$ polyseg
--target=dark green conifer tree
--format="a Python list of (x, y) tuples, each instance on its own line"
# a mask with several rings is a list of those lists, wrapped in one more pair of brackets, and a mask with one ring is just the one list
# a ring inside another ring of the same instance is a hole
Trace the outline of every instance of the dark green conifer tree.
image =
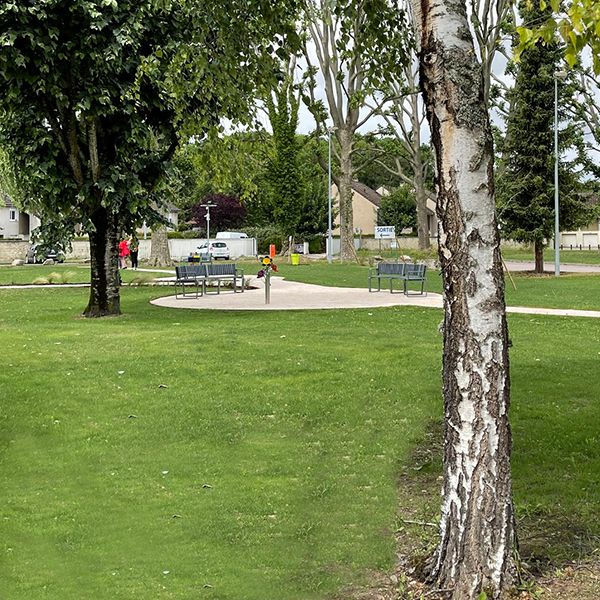
[[(544, 43), (540, 41), (522, 53), (520, 62), (511, 66), (515, 75), (515, 85), (509, 96), (510, 107), (506, 135), (500, 146), (501, 156), (497, 173), (497, 193), (502, 237), (532, 244), (535, 252), (535, 272), (543, 273), (543, 250), (554, 234), (554, 168), (555, 162), (554, 135), (555, 75), (560, 66), (562, 50), (558, 43)], [(588, 221), (591, 215), (584, 199), (583, 171), (579, 160), (562, 160), (562, 154), (573, 155), (569, 151), (577, 146), (578, 127), (566, 122), (570, 83), (558, 79), (558, 99), (560, 128), (559, 141), (560, 164), (559, 169), (559, 213), (561, 229), (570, 229)], [(521, 1), (519, 5), (520, 13), (525, 23), (538, 22), (550, 17), (550, 8), (540, 9), (539, 4)]]

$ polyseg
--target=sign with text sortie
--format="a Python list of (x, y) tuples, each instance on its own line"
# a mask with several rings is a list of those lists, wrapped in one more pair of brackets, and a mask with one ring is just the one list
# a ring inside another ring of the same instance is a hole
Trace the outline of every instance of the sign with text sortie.
[(395, 226), (376, 226), (374, 233), (374, 239), (395, 239)]

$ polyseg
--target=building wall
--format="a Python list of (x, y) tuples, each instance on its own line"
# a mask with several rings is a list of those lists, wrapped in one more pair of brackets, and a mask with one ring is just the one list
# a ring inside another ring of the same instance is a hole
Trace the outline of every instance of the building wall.
[[(577, 249), (581, 247), (583, 249), (599, 249), (600, 245), (600, 234), (598, 230), (586, 230), (580, 229), (576, 231), (562, 232), (561, 235), (561, 244), (563, 248), (570, 249), (570, 248)], [(553, 248), (553, 243), (550, 244)]]
[[(352, 203), (353, 209), (353, 226), (355, 230), (360, 229), (362, 235), (373, 235), (375, 226), (377, 225), (377, 214), (378, 208), (371, 202), (354, 190), (353, 191), (353, 199)], [(332, 186), (332, 202), (336, 210), (339, 210), (339, 196), (337, 187), (334, 183)], [(333, 231), (334, 235), (339, 235), (339, 228), (340, 220), (338, 214), (335, 219)]]
[[(13, 239), (30, 240), (31, 235), (31, 231), (40, 225), (40, 220), (36, 217), (27, 213), (19, 211), (17, 208), (11, 207), (12, 208), (1, 206), (0, 211), (0, 239)], [(10, 221), (10, 215), (11, 211), (15, 211), (16, 220)]]
[[(0, 207), (0, 228), (1, 226), (0, 235), (3, 239), (15, 238), (19, 237), (19, 230), (20, 212), (17, 208)], [(13, 221), (10, 220), (10, 215), (12, 211), (16, 215), (16, 219)]]

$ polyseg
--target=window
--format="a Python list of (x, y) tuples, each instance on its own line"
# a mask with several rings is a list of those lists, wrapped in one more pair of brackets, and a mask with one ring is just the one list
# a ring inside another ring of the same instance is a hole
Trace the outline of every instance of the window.
[(17, 210), (15, 209), (9, 209), (9, 221), (16, 221), (17, 219)]

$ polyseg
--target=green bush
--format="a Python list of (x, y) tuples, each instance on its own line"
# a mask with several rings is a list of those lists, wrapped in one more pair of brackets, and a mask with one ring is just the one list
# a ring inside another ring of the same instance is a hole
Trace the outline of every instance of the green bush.
[(309, 240), (309, 253), (314, 254), (324, 253), (326, 250), (326, 238), (321, 236)]
[(416, 229), (416, 202), (414, 192), (406, 185), (401, 185), (388, 195), (382, 198), (378, 215), (378, 225), (396, 226), (396, 235), (399, 236), (403, 229), (408, 228)]
[(268, 253), (270, 244), (274, 244), (276, 246), (278, 253), (281, 249), (284, 236), (279, 228), (272, 226), (260, 226), (256, 227), (248, 227), (243, 229), (249, 237), (253, 237), (257, 239), (257, 249), (259, 254), (264, 254)]

